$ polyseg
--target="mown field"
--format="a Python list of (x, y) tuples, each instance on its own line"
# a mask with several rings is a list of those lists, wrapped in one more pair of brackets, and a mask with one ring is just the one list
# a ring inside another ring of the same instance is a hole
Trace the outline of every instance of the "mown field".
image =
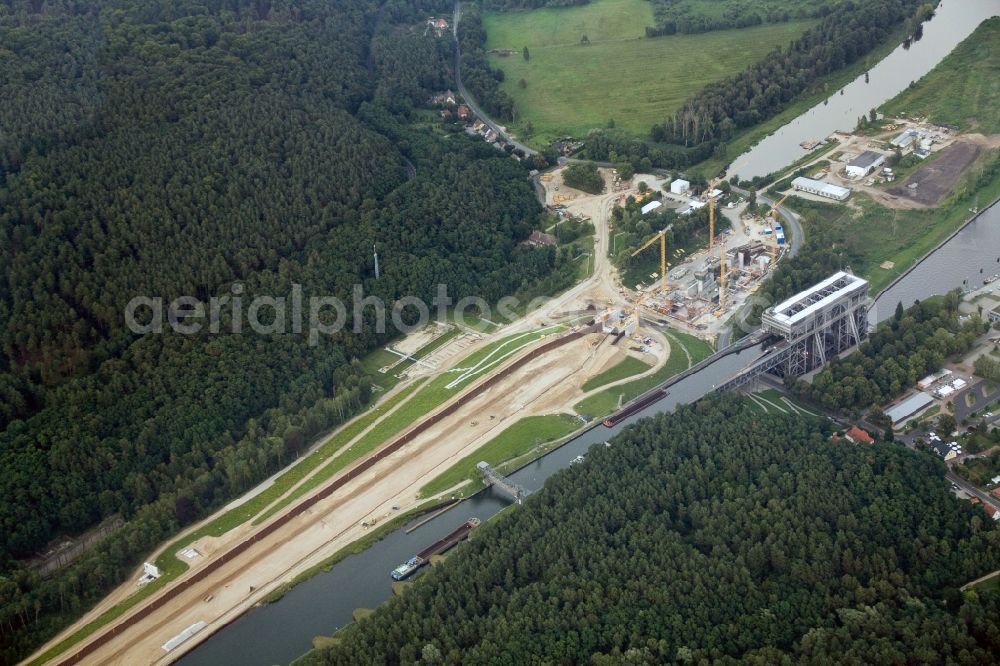
[[(967, 131), (977, 131), (988, 134), (1000, 132), (1000, 18), (994, 18), (985, 22), (936, 67), (915, 84), (885, 104), (882, 110), (888, 115), (927, 116), (932, 122), (956, 126)], [(946, 89), (948, 94), (941, 94)]]
[[(504, 89), (514, 98), (520, 117), (513, 128), (530, 143), (541, 144), (561, 135), (584, 136), (590, 129), (614, 122), (617, 126), (641, 136), (705, 84), (744, 69), (746, 65), (801, 34), (813, 22), (801, 21), (745, 29), (645, 39), (643, 29), (653, 21), (650, 5), (643, 0), (599, 0), (583, 7), (489, 14), (484, 17), (489, 49), (514, 48), (518, 54), (508, 57), (492, 56), (492, 63), (505, 71)], [(527, 45), (531, 58), (525, 62), (520, 51)], [(581, 35), (587, 35), (590, 45), (581, 45)], [(533, 127), (533, 134), (527, 131), (529, 122)]]

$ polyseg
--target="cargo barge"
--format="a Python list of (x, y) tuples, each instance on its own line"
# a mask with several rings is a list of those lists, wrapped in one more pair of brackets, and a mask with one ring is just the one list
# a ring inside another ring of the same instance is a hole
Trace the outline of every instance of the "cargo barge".
[(391, 577), (396, 581), (404, 580), (426, 564), (432, 556), (440, 554), (448, 550), (467, 537), (472, 530), (479, 526), (481, 521), (477, 518), (471, 518), (454, 531), (426, 548), (404, 563), (395, 568), (391, 573)]
[(608, 417), (603, 420), (603, 425), (610, 428), (632, 415), (642, 410), (648, 406), (664, 398), (669, 395), (669, 391), (663, 389), (659, 389), (630, 404), (620, 411)]

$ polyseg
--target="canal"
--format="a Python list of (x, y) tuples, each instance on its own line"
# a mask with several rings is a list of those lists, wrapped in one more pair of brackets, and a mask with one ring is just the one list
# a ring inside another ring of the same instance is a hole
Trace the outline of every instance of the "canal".
[[(313, 636), (330, 635), (351, 621), (354, 608), (373, 608), (391, 598), (390, 570), (473, 516), (485, 521), (510, 503), (487, 489), (408, 534), (400, 528), (358, 555), (345, 558), (328, 572), (321, 573), (292, 589), (279, 602), (251, 609), (179, 660), (183, 666), (265, 666), (288, 663), (309, 650)], [(829, 100), (779, 130), (748, 153), (739, 177), (747, 178), (772, 172), (795, 161), (804, 151), (797, 145), (806, 139), (824, 137), (837, 129), (853, 127), (858, 116), (879, 105), (928, 71), (984, 19), (1000, 13), (1000, 0), (947, 0), (925, 26), (924, 37), (907, 51), (899, 48), (871, 71), (868, 85), (861, 77)], [(907, 306), (918, 300), (956, 288), (981, 286), (984, 278), (1000, 272), (1000, 205), (993, 205), (927, 257), (877, 298), (872, 318), (881, 321), (891, 315), (898, 301)], [(538, 490), (548, 478), (595, 444), (599, 445), (636, 420), (695, 401), (759, 356), (759, 345), (722, 358), (671, 387), (669, 396), (610, 429), (599, 425), (512, 475), (513, 480), (530, 490)]]
[[(374, 608), (391, 597), (390, 571), (422, 549), (455, 529), (468, 518), (477, 517), (484, 521), (509, 505), (510, 501), (487, 490), (462, 503), (409, 534), (400, 528), (361, 553), (342, 560), (328, 572), (320, 573), (292, 589), (278, 602), (252, 609), (211, 637), (177, 662), (184, 666), (267, 666), (287, 663), (309, 650), (313, 636), (331, 634), (352, 620), (352, 611), (358, 607)], [(539, 489), (548, 477), (568, 466), (569, 462), (595, 444), (599, 445), (638, 419), (672, 409), (679, 404), (696, 401), (759, 355), (761, 347), (753, 346), (741, 352), (722, 357), (696, 374), (689, 376), (671, 387), (667, 397), (612, 428), (597, 426), (510, 476), (514, 481), (532, 491)]]
[(769, 174), (784, 168), (800, 159), (807, 152), (799, 145), (803, 142), (824, 139), (837, 130), (852, 130), (861, 116), (878, 107), (927, 73), (986, 19), (1000, 14), (1000, 0), (945, 0), (938, 7), (933, 18), (924, 23), (923, 36), (907, 49), (901, 45), (888, 56), (870, 69), (868, 82), (863, 74), (846, 86), (761, 141), (751, 149), (733, 161), (741, 180)]
[[(891, 316), (900, 301), (906, 308), (916, 301), (956, 288), (978, 288), (983, 286), (983, 280), (1000, 272), (1000, 201), (982, 212), (973, 220), (938, 248), (929, 254), (899, 280), (884, 291), (876, 300), (872, 319), (881, 321)], [(1000, 279), (994, 284), (1000, 289)]]
[[(347, 557), (327, 572), (321, 573), (292, 589), (278, 602), (250, 610), (178, 661), (184, 666), (267, 666), (287, 663), (309, 650), (313, 636), (330, 634), (351, 621), (354, 608), (374, 608), (391, 597), (390, 570), (423, 548), (452, 531), (468, 518), (477, 517), (484, 521), (509, 505), (510, 501), (487, 490), (464, 502), (407, 535), (403, 529), (395, 531), (360, 554)], [(898, 301), (905, 305), (957, 287), (982, 285), (982, 279), (1000, 271), (1000, 203), (985, 211), (917, 265), (876, 300), (873, 317), (880, 321), (891, 315)], [(669, 396), (611, 429), (600, 426), (586, 432), (560, 448), (514, 473), (512, 479), (530, 490), (538, 490), (549, 476), (568, 466), (569, 462), (595, 444), (599, 445), (636, 420), (698, 400), (759, 356), (759, 345), (725, 357), (671, 386)]]
[[(287, 663), (309, 650), (313, 636), (330, 634), (351, 621), (352, 610), (361, 607), (374, 608), (391, 597), (391, 569), (454, 529), (473, 516), (485, 521), (510, 504), (508, 500), (487, 490), (464, 502), (407, 535), (403, 529), (395, 531), (360, 554), (347, 557), (328, 572), (321, 573), (292, 589), (278, 602), (251, 610), (215, 634), (178, 662), (184, 666), (260, 665)], [(897, 301), (909, 306), (916, 300), (965, 286), (980, 287), (982, 279), (1000, 271), (1000, 203), (985, 211), (891, 286), (876, 300), (873, 318), (882, 321), (893, 313)], [(759, 356), (759, 345), (722, 358), (671, 387), (668, 397), (610, 429), (599, 425), (512, 475), (513, 480), (531, 490), (538, 490), (549, 476), (566, 467), (572, 459), (613, 436), (638, 419), (697, 400)]]

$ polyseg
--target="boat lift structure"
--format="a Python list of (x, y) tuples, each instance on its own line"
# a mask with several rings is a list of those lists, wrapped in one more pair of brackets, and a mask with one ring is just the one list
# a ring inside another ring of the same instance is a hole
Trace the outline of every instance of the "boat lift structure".
[(868, 311), (871, 303), (867, 295), (868, 281), (842, 271), (808, 289), (795, 295), (763, 313), (761, 335), (776, 341), (762, 357), (721, 386), (719, 390), (734, 389), (750, 383), (763, 374), (767, 373), (780, 377), (799, 377), (827, 364), (832, 358), (859, 345), (869, 332)]

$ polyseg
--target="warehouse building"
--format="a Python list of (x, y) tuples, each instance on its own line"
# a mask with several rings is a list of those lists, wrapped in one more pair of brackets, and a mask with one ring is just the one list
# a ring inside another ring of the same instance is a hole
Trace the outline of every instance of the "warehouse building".
[(797, 177), (792, 182), (792, 186), (796, 190), (839, 201), (843, 201), (847, 199), (851, 193), (850, 189), (841, 187), (820, 181), (804, 177)]
[(852, 161), (848, 163), (846, 169), (848, 176), (855, 179), (859, 179), (865, 177), (885, 162), (886, 158), (885, 154), (875, 151), (868, 150), (864, 152)]

